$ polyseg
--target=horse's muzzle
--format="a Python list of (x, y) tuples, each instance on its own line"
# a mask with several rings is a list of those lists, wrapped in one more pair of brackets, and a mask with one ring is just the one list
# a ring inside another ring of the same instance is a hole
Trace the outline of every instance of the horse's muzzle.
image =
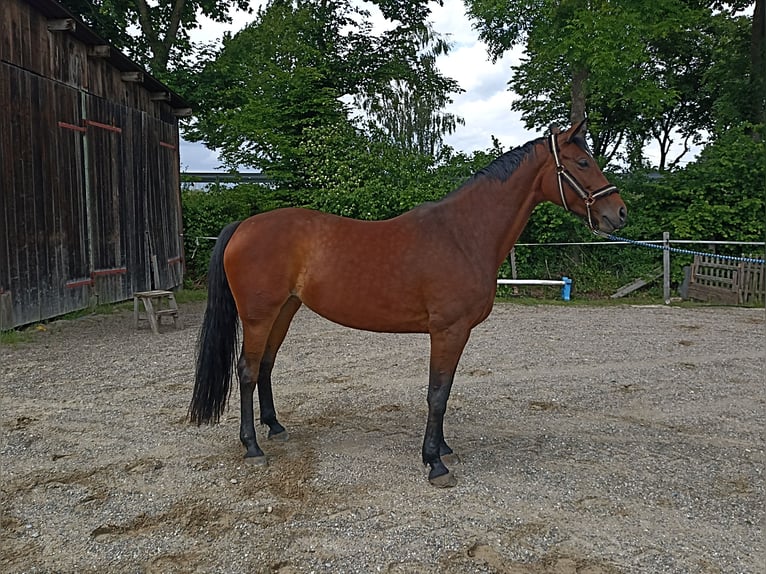
[(595, 220), (597, 230), (607, 233), (611, 233), (625, 226), (627, 219), (627, 208), (621, 200), (618, 205), (600, 210), (599, 215)]

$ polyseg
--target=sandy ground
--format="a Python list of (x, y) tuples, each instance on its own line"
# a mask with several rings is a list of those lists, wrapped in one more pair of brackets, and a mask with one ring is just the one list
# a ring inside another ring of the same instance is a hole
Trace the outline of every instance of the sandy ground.
[(272, 443), (259, 431), (270, 465), (258, 468), (244, 463), (238, 437), (238, 392), (220, 425), (196, 427), (184, 421), (192, 387), (194, 346), (203, 306), (198, 303), (183, 306), (184, 330), (167, 326), (155, 337), (144, 327), (135, 332), (128, 312), (52, 323), (29, 342), (0, 347), (0, 572), (325, 572), (574, 574), (625, 573), (764, 573), (764, 448), (766, 332), (763, 309), (497, 305), (489, 319), (475, 330), (462, 359), (447, 414), (446, 436), (463, 461), (452, 469), (460, 479), (456, 489), (431, 488), (419, 456), (426, 415), (427, 336), (373, 334), (344, 329), (303, 310), (297, 316), (274, 371), (276, 407), (291, 436), (286, 443)]

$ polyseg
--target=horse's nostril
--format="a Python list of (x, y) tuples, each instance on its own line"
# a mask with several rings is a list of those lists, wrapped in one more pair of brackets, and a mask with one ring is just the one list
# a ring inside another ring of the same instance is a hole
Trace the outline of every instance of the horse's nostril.
[(623, 207), (620, 207), (619, 212), (620, 224), (623, 225), (625, 224), (627, 217), (627, 210), (625, 206), (621, 206)]

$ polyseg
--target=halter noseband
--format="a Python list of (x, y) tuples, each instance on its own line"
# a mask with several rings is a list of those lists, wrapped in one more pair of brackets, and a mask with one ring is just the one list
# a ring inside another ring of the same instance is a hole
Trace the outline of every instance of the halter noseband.
[(590, 229), (595, 231), (592, 220), (591, 207), (598, 198), (607, 196), (618, 191), (616, 186), (609, 184), (593, 192), (587, 191), (560, 161), (558, 144), (555, 133), (551, 133), (549, 137), (549, 147), (556, 163), (557, 181), (562, 204), (565, 210), (570, 211), (565, 197), (563, 182), (564, 179), (575, 192), (585, 203), (587, 214), (587, 223)]

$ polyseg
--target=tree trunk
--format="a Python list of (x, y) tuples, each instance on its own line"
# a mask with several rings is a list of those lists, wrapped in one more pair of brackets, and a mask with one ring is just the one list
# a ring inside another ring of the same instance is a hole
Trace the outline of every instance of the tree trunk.
[(151, 63), (151, 73), (158, 74), (167, 71), (170, 51), (176, 42), (182, 14), (186, 0), (170, 0), (172, 8), (171, 16), (163, 35), (160, 30), (155, 29), (150, 13), (153, 8), (147, 0), (136, 0), (136, 5), (139, 17), (139, 24), (152, 52)]
[(752, 96), (750, 120), (756, 124), (766, 124), (766, 0), (756, 0), (754, 9), (751, 42), (751, 68), (750, 81), (752, 88)]
[(588, 70), (583, 67), (578, 67), (573, 74), (571, 88), (571, 108), (570, 119), (573, 126), (585, 119), (586, 99), (586, 82), (588, 78)]

